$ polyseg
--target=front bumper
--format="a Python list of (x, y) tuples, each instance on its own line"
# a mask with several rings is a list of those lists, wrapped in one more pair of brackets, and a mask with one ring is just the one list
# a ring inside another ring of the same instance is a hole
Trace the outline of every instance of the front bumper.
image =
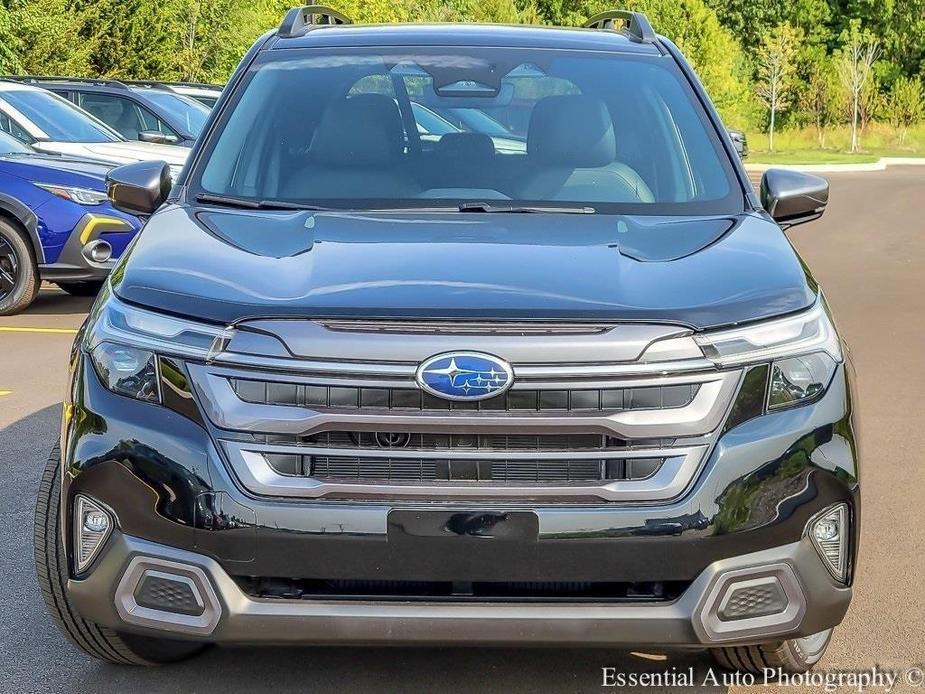
[[(85, 494), (111, 509), (119, 527), (88, 571), (69, 580), (68, 591), (82, 616), (115, 629), (219, 642), (406, 643), (633, 644), (687, 646), (752, 643), (808, 635), (839, 624), (849, 604), (852, 588), (835, 583), (804, 533), (809, 519), (839, 502), (848, 505), (852, 520), (849, 565), (856, 559), (859, 510), (858, 472), (848, 373), (840, 367), (827, 393), (816, 403), (751, 419), (721, 435), (692, 488), (672, 502), (571, 504), (488, 501), (425, 503), (418, 501), (295, 499), (258, 497), (243, 490), (193, 409), (186, 414), (114, 395), (101, 386), (91, 366), (77, 353), (64, 439), (63, 528), (69, 529), (69, 510), (75, 494)], [(655, 602), (614, 602), (434, 600), (300, 599), (254, 597), (239, 588), (241, 576), (400, 581), (680, 581), (686, 585), (679, 598)], [(537, 535), (528, 541), (498, 542), (467, 537), (430, 537), (398, 532), (390, 519), (395, 510), (527, 511), (537, 516)], [(198, 586), (211, 615), (191, 627), (190, 620), (135, 611), (131, 597), (144, 570), (167, 561)], [(771, 619), (739, 620), (732, 631), (715, 619), (726, 580), (745, 581), (771, 574), (787, 589), (787, 606)]]
[[(87, 213), (75, 227), (54, 263), (46, 263), (39, 266), (40, 275), (43, 280), (51, 282), (60, 282), (96, 281), (104, 279), (115, 266), (123, 249), (137, 231), (126, 219), (109, 215), (100, 215)], [(110, 246), (112, 257), (104, 262), (96, 262), (89, 256), (89, 245), (103, 242)]]
[[(662, 604), (443, 602), (256, 599), (245, 594), (215, 559), (119, 534), (112, 542), (103, 561), (87, 579), (68, 581), (69, 596), (84, 617), (110, 628), (225, 643), (314, 643), (318, 644), (381, 643), (486, 645), (490, 644), (569, 645), (660, 645), (682, 647), (758, 642), (774, 637), (809, 635), (840, 623), (848, 607), (852, 589), (836, 585), (825, 572), (808, 540), (716, 562), (707, 567), (678, 600)], [(776, 615), (737, 620), (734, 629), (716, 616), (725, 591), (734, 590), (736, 583), (770, 575), (778, 577), (788, 592), (788, 608)], [(142, 579), (151, 570), (191, 579), (203, 602), (203, 614), (193, 617), (138, 606), (134, 596)]]

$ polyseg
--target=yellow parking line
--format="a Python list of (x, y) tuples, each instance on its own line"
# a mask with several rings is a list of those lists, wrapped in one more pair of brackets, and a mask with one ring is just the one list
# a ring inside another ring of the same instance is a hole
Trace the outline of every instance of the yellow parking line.
[(4, 396), (9, 395), (13, 392), (12, 391), (6, 390), (0, 390), (0, 397)]
[(76, 334), (78, 329), (60, 328), (44, 328), (0, 326), (0, 332), (31, 333), (65, 334)]

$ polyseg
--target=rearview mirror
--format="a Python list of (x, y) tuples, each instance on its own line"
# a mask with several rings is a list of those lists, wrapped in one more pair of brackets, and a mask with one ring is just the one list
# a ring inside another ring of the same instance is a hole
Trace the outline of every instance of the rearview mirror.
[(760, 197), (762, 205), (775, 221), (784, 226), (791, 226), (815, 220), (822, 215), (828, 202), (829, 184), (824, 178), (797, 171), (778, 169), (769, 169), (762, 175)]
[(138, 133), (138, 140), (146, 143), (163, 144), (173, 144), (177, 142), (177, 138), (171, 135), (163, 133), (157, 130), (143, 130)]
[(106, 178), (107, 194), (114, 207), (128, 213), (138, 215), (147, 215), (153, 213), (166, 199), (172, 187), (169, 165), (162, 161), (143, 161), (117, 167), (109, 171)]

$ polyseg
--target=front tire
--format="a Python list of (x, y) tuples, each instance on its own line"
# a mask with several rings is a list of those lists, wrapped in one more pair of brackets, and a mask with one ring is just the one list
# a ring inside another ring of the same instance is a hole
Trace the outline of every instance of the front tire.
[(39, 489), (34, 518), (34, 555), (37, 578), (48, 611), (58, 628), (75, 646), (88, 655), (111, 663), (148, 666), (179, 661), (193, 656), (208, 648), (206, 644), (168, 640), (130, 634), (121, 634), (82, 618), (70, 602), (66, 590), (68, 575), (67, 560), (60, 535), (60, 449), (56, 446), (47, 462)]
[(800, 674), (809, 671), (822, 657), (831, 640), (833, 629), (829, 629), (807, 637), (751, 646), (712, 648), (711, 653), (718, 664), (725, 669), (762, 675), (766, 669), (777, 670), (792, 674)]
[(0, 315), (13, 315), (26, 309), (33, 301), (39, 290), (40, 282), (33, 252), (29, 241), (20, 228), (0, 216)]

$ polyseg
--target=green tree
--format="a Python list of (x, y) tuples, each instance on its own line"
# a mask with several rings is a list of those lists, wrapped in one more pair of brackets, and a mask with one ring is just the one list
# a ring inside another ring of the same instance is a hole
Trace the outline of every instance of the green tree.
[(17, 73), (21, 71), (21, 64), (19, 60), (20, 45), (18, 36), (14, 30), (11, 14), (6, 6), (0, 0), (0, 74), (6, 74)]
[(840, 96), (838, 79), (832, 66), (826, 55), (821, 54), (807, 66), (807, 76), (804, 87), (800, 94), (800, 106), (808, 115), (816, 131), (818, 147), (825, 149), (827, 129), (837, 120), (842, 100)]
[(720, 21), (741, 43), (749, 51), (754, 51), (759, 47), (762, 41), (776, 26), (785, 23), (802, 30), (807, 38), (827, 36), (830, 11), (828, 0), (707, 0), (707, 4), (714, 10)]
[(921, 81), (911, 78), (899, 77), (894, 83), (886, 101), (885, 110), (890, 123), (899, 131), (899, 138), (900, 144), (904, 144), (908, 128), (917, 124), (925, 117), (925, 95)]
[(757, 52), (757, 67), (758, 81), (756, 87), (758, 96), (769, 110), (769, 126), (768, 130), (769, 150), (774, 151), (774, 132), (777, 113), (789, 106), (793, 84), (793, 79), (796, 68), (796, 58), (801, 32), (787, 24), (780, 24), (764, 37)]
[(15, 28), (17, 57), (17, 71), (28, 74), (73, 75), (86, 76), (90, 69), (89, 59), (93, 48), (93, 43), (82, 39), (80, 33), (86, 22), (85, 14), (74, 8), (68, 0), (14, 0), (9, 7), (9, 19)]
[[(85, 19), (80, 35), (94, 47), (89, 61), (91, 72), (96, 76), (129, 79), (170, 79), (178, 76), (174, 67), (178, 32), (176, 12), (171, 4), (166, 5), (148, 0), (72, 0)], [(64, 48), (73, 50), (72, 44)]]
[(867, 29), (862, 30), (860, 20), (851, 20), (849, 26), (842, 32), (841, 39), (842, 45), (836, 56), (836, 65), (839, 77), (849, 105), (851, 117), (851, 152), (855, 153), (860, 150), (859, 127), (863, 109), (872, 102), (871, 84), (873, 77), (873, 65), (880, 52), (879, 42)]

